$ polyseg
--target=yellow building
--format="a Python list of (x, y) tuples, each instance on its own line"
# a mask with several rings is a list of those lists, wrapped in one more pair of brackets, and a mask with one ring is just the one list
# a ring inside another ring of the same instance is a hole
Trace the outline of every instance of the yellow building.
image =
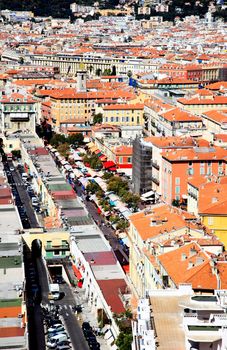
[(94, 100), (90, 94), (85, 92), (77, 93), (75, 91), (67, 92), (62, 91), (61, 95), (57, 95), (57, 93), (53, 93), (50, 100), (51, 102), (51, 116), (54, 123), (57, 128), (60, 128), (60, 123), (65, 122), (69, 122), (75, 121), (75, 123), (81, 123), (83, 124), (90, 120), (91, 115), (94, 110)]
[(192, 113), (199, 114), (205, 113), (205, 112), (213, 110), (226, 110), (227, 108), (227, 96), (213, 96), (209, 98), (205, 98), (198, 96), (194, 96), (196, 97), (188, 98), (181, 98), (177, 100), (177, 106)]
[[(151, 210), (146, 209), (141, 212), (133, 214), (129, 217), (130, 225), (128, 237), (130, 256), (129, 254), (130, 277), (131, 281), (135, 288), (139, 297), (143, 297), (149, 289), (158, 289), (163, 287), (162, 272), (157, 265), (156, 260), (157, 256), (165, 252), (175, 249), (177, 248), (171, 244), (164, 250), (163, 243), (168, 240), (172, 243), (172, 240), (178, 237), (181, 237), (189, 233), (188, 220), (195, 217), (187, 213), (166, 205), (162, 205)], [(191, 237), (199, 238), (204, 237), (204, 232), (190, 228), (190, 233)]]
[(35, 232), (27, 233), (22, 235), (23, 239), (26, 243), (29, 248), (31, 248), (33, 240), (40, 240), (42, 244), (42, 256), (46, 258), (47, 259), (59, 258), (63, 258), (69, 255), (70, 250), (69, 245), (69, 232), (63, 231), (51, 232), (45, 233), (47, 232), (41, 232), (37, 231), (39, 232)]
[(143, 126), (144, 124), (143, 111), (144, 113), (144, 105), (140, 103), (136, 103), (138, 104), (115, 104), (107, 106), (103, 108), (103, 123), (105, 123), (117, 125), (137, 126), (138, 125)]
[(204, 213), (200, 213), (201, 219), (203, 224), (210, 229), (213, 234), (218, 237), (223, 244), (224, 244), (225, 248), (227, 247), (227, 211), (223, 209), (226, 208), (227, 202), (226, 200), (225, 202), (219, 203), (208, 210)]
[[(202, 224), (208, 228), (211, 232), (213, 234), (218, 237), (225, 247), (227, 247), (227, 199), (226, 201), (227, 191), (226, 176), (222, 175), (220, 170), (220, 175), (218, 181), (216, 176), (212, 176), (212, 175), (208, 178), (204, 178), (204, 176), (198, 177), (191, 177), (188, 181), (188, 211), (200, 217)], [(223, 168), (222, 170), (224, 175)]]

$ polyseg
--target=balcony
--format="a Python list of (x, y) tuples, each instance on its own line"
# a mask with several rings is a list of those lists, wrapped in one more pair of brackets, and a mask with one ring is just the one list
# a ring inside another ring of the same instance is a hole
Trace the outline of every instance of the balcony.
[(186, 336), (190, 341), (197, 342), (213, 343), (213, 342), (221, 340), (223, 335), (223, 329), (221, 326), (205, 325), (191, 325), (186, 328)]
[(187, 327), (196, 326), (201, 326), (218, 327), (225, 326), (227, 323), (227, 314), (219, 313), (221, 314), (210, 314), (210, 315), (209, 319), (203, 318), (199, 318), (199, 315), (196, 313), (185, 313), (184, 316), (183, 320), (183, 324), (187, 326)]
[(156, 169), (159, 170), (160, 168), (160, 167), (156, 162), (152, 161), (151, 162), (152, 166)]
[(159, 185), (160, 184), (159, 179), (155, 178), (156, 177), (151, 176), (151, 181), (153, 182), (157, 185)]
[(65, 251), (63, 250), (68, 251), (69, 249), (69, 245), (67, 244), (60, 244), (56, 245), (58, 244), (54, 245), (54, 244), (52, 245), (47, 245), (45, 246), (45, 250), (49, 252), (52, 251), (58, 250)]

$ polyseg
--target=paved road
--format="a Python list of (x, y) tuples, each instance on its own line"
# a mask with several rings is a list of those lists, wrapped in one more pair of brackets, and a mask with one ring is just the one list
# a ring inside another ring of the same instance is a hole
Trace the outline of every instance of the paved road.
[(64, 322), (66, 328), (71, 340), (73, 347), (74, 350), (89, 350), (88, 344), (87, 343), (83, 335), (83, 333), (78, 321), (75, 315), (69, 307), (65, 307), (63, 306), (60, 311), (61, 316), (62, 315)]
[[(24, 184), (23, 185), (23, 181), (19, 172), (16, 168), (15, 171), (11, 172), (12, 174), (13, 180), (17, 189), (19, 196), (24, 207), (26, 211), (31, 228), (35, 228), (39, 227), (39, 224), (35, 215), (33, 207), (32, 207), (30, 198), (26, 190), (26, 188)], [(9, 161), (8, 162), (9, 167), (14, 167), (13, 163)]]
[(118, 241), (118, 238), (116, 237), (115, 230), (110, 227), (107, 222), (103, 217), (99, 215), (97, 211), (97, 207), (95, 205), (92, 201), (88, 201), (84, 198), (81, 187), (77, 184), (75, 185), (75, 189), (76, 191), (78, 196), (83, 197), (83, 201), (87, 209), (91, 216), (96, 222), (100, 224), (99, 227), (110, 244), (118, 259), (121, 264), (127, 264), (129, 260), (128, 256)]
[[(71, 289), (68, 284), (60, 284), (60, 292), (62, 292), (64, 296), (61, 300), (55, 301), (53, 303), (60, 306), (60, 314), (63, 318), (65, 326), (71, 341), (74, 350), (89, 350), (88, 344), (85, 339), (81, 328), (77, 319), (72, 311), (71, 306), (75, 305), (75, 299)], [(41, 258), (37, 260), (37, 266), (39, 277), (39, 282), (41, 287), (42, 293), (42, 303), (45, 305), (50, 304), (50, 301), (48, 299), (49, 288), (48, 281), (47, 272), (43, 261)]]

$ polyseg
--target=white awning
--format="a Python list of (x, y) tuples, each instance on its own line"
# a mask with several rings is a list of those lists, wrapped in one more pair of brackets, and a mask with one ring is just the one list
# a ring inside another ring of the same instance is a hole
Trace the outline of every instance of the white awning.
[(155, 193), (152, 189), (151, 191), (149, 191), (141, 195), (141, 198), (148, 198), (155, 195)]
[(188, 197), (188, 195), (183, 194), (182, 197), (183, 199), (187, 199)]

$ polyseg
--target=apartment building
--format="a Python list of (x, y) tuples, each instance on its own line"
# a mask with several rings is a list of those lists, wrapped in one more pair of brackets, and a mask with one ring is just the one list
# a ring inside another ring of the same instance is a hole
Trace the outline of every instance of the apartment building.
[(197, 144), (201, 146), (207, 146), (210, 144), (205, 140), (200, 139), (196, 140), (190, 137), (176, 137), (178, 136), (170, 137), (158, 137), (153, 136), (142, 139), (137, 138), (133, 144), (133, 188), (135, 192), (141, 194), (146, 192), (152, 190), (156, 192), (161, 195), (163, 193), (162, 180), (162, 168), (163, 164), (162, 159), (162, 152), (170, 150), (191, 149)]
[(225, 96), (213, 95), (212, 97), (208, 98), (202, 98), (199, 96), (197, 96), (189, 98), (181, 98), (177, 100), (177, 105), (181, 108), (195, 114), (199, 114), (200, 115), (211, 110), (226, 110), (227, 108), (227, 96)]
[(186, 150), (167, 150), (162, 153), (162, 174), (161, 178), (162, 186), (162, 193), (164, 201), (171, 204), (173, 200), (182, 201), (187, 201), (187, 182), (188, 176), (192, 175), (196, 176), (203, 175), (212, 175), (221, 176), (226, 173), (226, 150), (219, 147), (214, 147), (210, 146), (208, 147), (196, 147)]
[(117, 126), (121, 125), (136, 126), (138, 125), (143, 126), (144, 124), (143, 113), (144, 109), (144, 105), (139, 103), (135, 104), (117, 104), (106, 106), (103, 109), (103, 122), (107, 124), (112, 124)]
[(25, 275), (23, 259), (23, 246), (20, 233), (22, 229), (22, 225), (20, 219), (17, 209), (14, 204), (13, 198), (10, 187), (7, 184), (7, 180), (4, 175), (2, 162), (0, 168), (0, 220), (1, 224), (0, 235), (0, 310), (0, 348), (5, 349), (24, 349), (28, 347), (27, 328), (27, 318), (26, 305), (24, 297)]
[(31, 132), (35, 132), (36, 121), (37, 115), (36, 105), (36, 101), (30, 96), (25, 95), (21, 93), (10, 93), (12, 94), (3, 95), (1, 101), (1, 118), (0, 116), (1, 123), (0, 128), (2, 132), (7, 132), (12, 133), (19, 130), (23, 131), (28, 130)]
[(216, 134), (222, 134), (226, 133), (227, 125), (227, 107), (226, 110), (211, 110), (203, 113), (201, 116), (202, 117), (207, 129), (210, 132)]

